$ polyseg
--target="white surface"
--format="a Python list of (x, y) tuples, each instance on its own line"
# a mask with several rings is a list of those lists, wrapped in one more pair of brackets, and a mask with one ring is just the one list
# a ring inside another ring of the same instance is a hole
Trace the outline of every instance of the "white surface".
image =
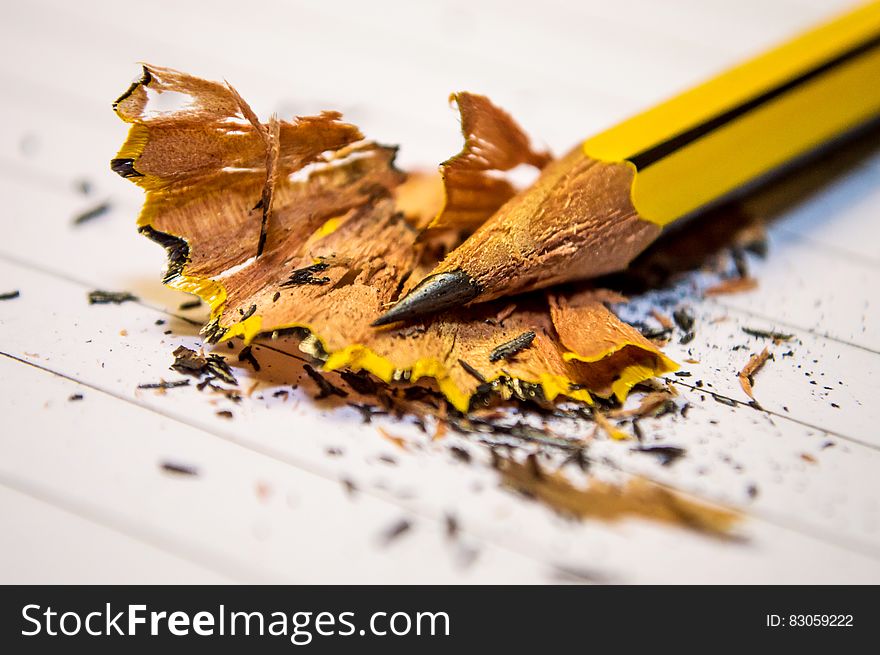
[[(591, 450), (597, 475), (623, 479), (636, 473), (692, 495), (743, 509), (745, 543), (720, 541), (641, 521), (572, 523), (505, 491), (487, 467), (462, 465), (428, 442), (418, 451), (400, 452), (351, 410), (320, 411), (304, 396), (275, 400), (268, 387), (236, 406), (184, 387), (160, 396), (135, 386), (165, 376), (174, 346), (198, 344), (193, 325), (173, 316), (184, 296), (160, 287), (163, 251), (134, 233), (141, 192), (107, 170), (126, 130), (109, 109), (143, 60), (233, 82), (259, 112), (301, 113), (339, 107), (371, 137), (402, 144), (401, 163), (431, 166), (460, 148), (454, 116), (444, 104), (448, 91), (465, 88), (490, 95), (556, 151), (835, 11), (833, 2), (627, 2), (467, 3), (279, 3), (263, 6), (252, 18), (240, 3), (151, 2), (149, 12), (114, 3), (17, 3), (0, 26), (0, 117), (0, 191), (5, 201), (0, 256), (0, 292), (20, 288), (21, 299), (0, 303), (0, 516), (7, 527), (0, 541), (0, 581), (514, 582), (550, 582), (558, 564), (592, 572), (597, 579), (626, 582), (880, 582), (880, 409), (880, 324), (875, 287), (880, 276), (880, 157), (873, 158), (788, 213), (772, 227), (768, 261), (750, 260), (761, 287), (748, 294), (710, 299), (695, 307), (700, 329), (690, 349), (670, 344), (672, 358), (700, 360), (676, 384), (693, 406), (686, 422), (642, 421), (651, 438), (687, 448), (687, 456), (669, 468), (626, 444), (599, 440)], [(789, 346), (781, 343), (754, 388), (765, 411), (716, 404), (708, 391), (745, 403), (734, 374), (762, 344), (742, 333), (741, 326), (781, 329), (796, 334), (795, 357), (781, 358)], [(142, 302), (89, 308), (85, 294), (93, 288), (130, 289)], [(70, 218), (105, 197), (114, 200), (111, 213), (76, 229)], [(382, 531), (405, 516), (414, 527), (387, 547), (380, 544)], [(446, 512), (456, 513), (465, 533), (458, 544), (443, 535)], [(162, 472), (163, 460), (189, 464), (200, 470), (194, 479)], [(262, 365), (283, 366), (285, 354), (256, 348)], [(97, 188), (88, 198), (75, 191), (75, 181), (86, 178)], [(340, 480), (351, 479), (360, 491), (348, 496)], [(236, 416), (231, 422), (214, 413), (229, 408)], [(329, 457), (327, 447), (342, 448), (343, 456)]]

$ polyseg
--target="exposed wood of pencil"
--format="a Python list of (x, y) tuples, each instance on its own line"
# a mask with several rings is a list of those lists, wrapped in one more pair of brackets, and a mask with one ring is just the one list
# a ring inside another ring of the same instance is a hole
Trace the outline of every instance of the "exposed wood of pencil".
[(880, 3), (872, 3), (810, 31), (657, 106), (591, 138), (561, 160), (546, 167), (534, 188), (514, 197), (413, 290), (374, 322), (374, 326), (415, 319), (457, 306), (621, 269), (667, 225), (743, 188), (880, 115), (880, 87), (875, 83), (880, 69)]
[(441, 263), (433, 273), (464, 271), (481, 287), (479, 302), (525, 290), (546, 287), (566, 281), (593, 277), (623, 269), (637, 255), (660, 234), (661, 227), (640, 219), (630, 200), (633, 171), (627, 164), (599, 162), (587, 157), (579, 146), (564, 157), (548, 165), (531, 188), (508, 201), (499, 211)]

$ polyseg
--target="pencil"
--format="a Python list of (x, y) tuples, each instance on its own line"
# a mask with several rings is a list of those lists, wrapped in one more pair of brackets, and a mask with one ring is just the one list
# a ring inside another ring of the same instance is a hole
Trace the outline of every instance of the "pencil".
[(565, 156), (547, 165), (533, 185), (508, 201), (399, 302), (374, 322), (375, 326), (427, 316), (450, 308), (618, 271), (655, 240), (668, 225), (747, 188), (824, 145), (835, 142), (880, 115), (880, 3), (873, 1), (583, 142)]

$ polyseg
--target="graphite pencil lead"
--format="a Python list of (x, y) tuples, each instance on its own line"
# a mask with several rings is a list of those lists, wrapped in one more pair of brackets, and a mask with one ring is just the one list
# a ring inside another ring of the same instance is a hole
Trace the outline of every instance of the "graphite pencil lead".
[(393, 307), (370, 325), (377, 327), (399, 321), (409, 320), (422, 317), (463, 305), (481, 294), (481, 286), (464, 271), (457, 270), (431, 275), (424, 279)]

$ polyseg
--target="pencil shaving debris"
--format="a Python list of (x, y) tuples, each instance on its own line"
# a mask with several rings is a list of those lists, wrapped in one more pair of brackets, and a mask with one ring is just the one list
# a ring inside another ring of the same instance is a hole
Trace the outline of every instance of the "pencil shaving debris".
[[(116, 112), (131, 125), (130, 136), (110, 166), (147, 192), (140, 232), (167, 250), (166, 285), (199, 296), (212, 316), (201, 332), (207, 343), (227, 342), (233, 350), (243, 341), (238, 360), (261, 372), (252, 348), (258, 343), (288, 355), (289, 370), (266, 364), (290, 388), (300, 384), (317, 399), (356, 410), (367, 424), (378, 414), (413, 422), (424, 433), (418, 442), (378, 429), (389, 442), (414, 448), (450, 448), (457, 462), (477, 466), (480, 459), (458, 444), (489, 447), (505, 482), (579, 518), (638, 516), (722, 533), (732, 521), (723, 511), (708, 518), (667, 492), (590, 482), (589, 487), (573, 487), (557, 470), (544, 468), (549, 455), (567, 471), (593, 477), (590, 452), (597, 435), (629, 440), (628, 424), (638, 440), (620, 449), (649, 455), (668, 467), (684, 455), (684, 448), (655, 442), (655, 421), (685, 417), (688, 403), (679, 410), (670, 386), (644, 384), (657, 376), (680, 369), (650, 339), (668, 340), (678, 328), (683, 342), (694, 338), (694, 317), (688, 306), (648, 312), (660, 327), (627, 325), (605, 306), (629, 302), (618, 293), (580, 284), (452, 310), (426, 321), (373, 330), (369, 324), (416, 285), (456, 245), (517, 190), (498, 174), (524, 163), (538, 170), (551, 158), (533, 148), (512, 118), (481, 96), (457, 94), (466, 147), (443, 165), (442, 176), (402, 172), (394, 166), (395, 149), (371, 142), (335, 112), (263, 124), (234, 89), (149, 65), (142, 79), (117, 101)], [(241, 394), (216, 383), (238, 384), (225, 358), (180, 346), (174, 352), (173, 370), (200, 380), (197, 386), (238, 401)], [(158, 121), (147, 88), (188, 94), (189, 107), (164, 111)], [(577, 429), (560, 433), (549, 420), (571, 420)], [(390, 541), (410, 529), (406, 520), (389, 529)], [(634, 409), (621, 409), (633, 388), (638, 388)], [(468, 197), (464, 179), (480, 180)], [(507, 456), (529, 452), (522, 465)], [(356, 484), (344, 477), (344, 489), (353, 494)], [(219, 418), (233, 418), (230, 409), (218, 409)], [(283, 388), (272, 395), (285, 399), (290, 393)]]
[(88, 293), (88, 300), (89, 304), (120, 304), (126, 302), (139, 300), (136, 296), (128, 292), (115, 292), (100, 290), (95, 290)]
[(599, 427), (611, 438), (615, 440), (627, 440), (631, 438), (631, 436), (622, 430), (616, 427), (600, 412), (595, 412), (594, 418)]
[(742, 293), (753, 290), (758, 286), (757, 280), (750, 277), (738, 277), (725, 280), (705, 290), (705, 296), (713, 296), (729, 294)]
[(530, 346), (535, 338), (536, 334), (532, 331), (527, 331), (511, 340), (500, 345), (493, 349), (489, 356), (489, 362), (495, 362), (505, 359), (509, 359)]
[(201, 376), (205, 372), (207, 361), (203, 356), (184, 346), (180, 346), (173, 351), (174, 361), (171, 368), (181, 373), (191, 374), (197, 377)]
[(654, 455), (658, 458), (662, 466), (669, 466), (677, 461), (686, 454), (686, 450), (680, 447), (675, 446), (655, 445), (644, 445), (633, 449), (634, 451)]
[(163, 381), (152, 383), (143, 383), (138, 385), (137, 388), (146, 390), (148, 389), (160, 391), (187, 386), (191, 383), (187, 378), (183, 380), (171, 381)]
[(440, 165), (444, 196), (441, 210), (428, 226), (428, 231), (445, 229), (474, 230), (515, 194), (518, 189), (502, 174), (522, 164), (541, 169), (553, 159), (549, 153), (534, 150), (529, 143), (528, 137), (510, 115), (496, 107), (485, 97), (469, 93), (456, 93), (449, 98), (457, 104), (461, 117), (461, 130), (466, 142), (461, 151)]
[(397, 521), (384, 530), (380, 537), (381, 545), (385, 546), (389, 545), (411, 530), (412, 524), (409, 520), (404, 518)]
[(109, 212), (112, 207), (110, 203), (105, 201), (75, 216), (72, 222), (77, 226), (93, 220)]
[(753, 387), (754, 383), (754, 377), (757, 373), (772, 356), (766, 347), (759, 353), (752, 355), (738, 375), (739, 382), (743, 390), (750, 398), (754, 399)]
[(776, 343), (791, 340), (794, 335), (792, 334), (773, 331), (766, 331), (747, 327), (743, 327), (742, 330), (745, 333), (755, 337), (772, 339)]
[[(385, 308), (410, 290), (461, 237), (446, 230), (423, 230), (434, 217), (428, 209), (441, 205), (446, 220), (467, 214), (466, 222), (485, 219), (499, 202), (498, 186), (482, 184), (465, 200), (456, 177), (464, 170), (470, 177), (506, 170), (523, 163), (539, 168), (550, 160), (546, 153), (535, 151), (510, 117), (484, 97), (466, 93), (455, 95), (466, 137), (465, 151), (445, 164), (445, 184), (426, 184), (424, 174), (405, 175), (394, 166), (395, 149), (365, 141), (359, 130), (334, 112), (263, 124), (233, 89), (168, 69), (146, 65), (143, 77), (114, 104), (119, 116), (132, 125), (129, 137), (112, 163), (113, 169), (147, 191), (141, 233), (162, 245), (169, 252), (165, 284), (200, 296), (210, 307), (212, 318), (202, 331), (208, 343), (242, 336), (246, 346), (258, 338), (294, 342), (326, 370), (366, 369), (383, 381), (409, 385), (430, 379), (459, 411), (467, 411), (480, 394), (549, 402), (566, 397), (588, 403), (611, 395), (622, 400), (639, 381), (678, 368), (654, 344), (618, 320), (602, 303), (609, 293), (587, 288), (560, 294), (537, 292), (515, 305), (502, 301), (455, 310), (424, 323), (380, 330), (369, 327)], [(183, 93), (193, 100), (187, 107), (154, 113), (146, 88)], [(322, 385), (323, 397), (336, 393)]]
[(592, 480), (587, 487), (579, 488), (558, 471), (550, 472), (534, 468), (535, 464), (524, 464), (501, 456), (497, 461), (497, 466), (503, 477), (505, 484), (548, 506), (561, 513), (583, 519), (619, 520), (632, 517), (676, 525), (722, 538), (731, 536), (731, 530), (741, 517), (730, 509), (702, 504), (641, 478), (634, 478), (623, 486)]
[(162, 470), (168, 473), (181, 476), (198, 476), (198, 469), (193, 466), (170, 461), (165, 461), (160, 464)]

